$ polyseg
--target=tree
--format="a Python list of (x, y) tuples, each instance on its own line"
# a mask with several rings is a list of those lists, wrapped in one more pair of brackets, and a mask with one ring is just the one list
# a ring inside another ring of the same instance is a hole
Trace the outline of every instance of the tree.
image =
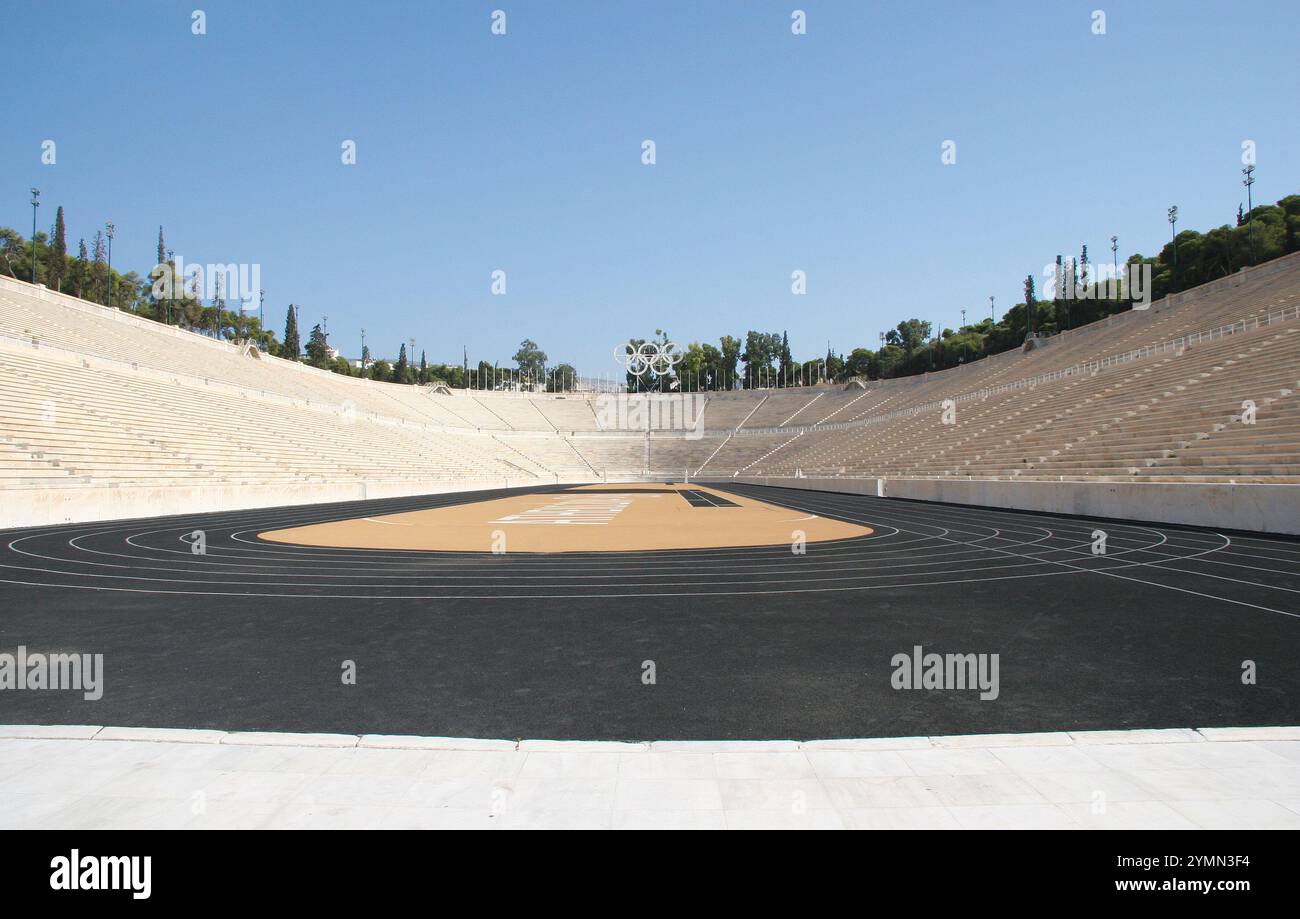
[(745, 364), (744, 384), (747, 389), (764, 386), (774, 382), (775, 373), (773, 362), (779, 359), (781, 351), (781, 337), (775, 333), (763, 333), (750, 330), (746, 334), (745, 349), (741, 356)]
[(789, 382), (790, 369), (792, 365), (792, 358), (789, 346), (787, 331), (783, 331), (780, 351), (779, 356), (779, 385), (786, 386)]
[(177, 324), (190, 329), (202, 327), (204, 309), (202, 303), (199, 277), (197, 273), (192, 278), (188, 294), (183, 297), (178, 309)]
[(722, 352), (716, 347), (705, 342), (701, 347), (703, 357), (702, 361), (703, 365), (701, 387), (706, 390), (719, 390), (724, 387), (723, 358)]
[(546, 383), (546, 392), (566, 392), (571, 391), (575, 388), (577, 375), (574, 367), (567, 363), (560, 363), (549, 371)]
[(215, 282), (212, 322), (213, 336), (219, 340), (225, 337), (226, 319), (226, 303), (222, 283), (222, 278), (218, 275)]
[(929, 339), (931, 334), (931, 324), (917, 319), (911, 319), (900, 323), (886, 334), (886, 343), (900, 347), (903, 351), (907, 358), (911, 358)]
[(1300, 251), (1300, 195), (1290, 195), (1278, 201), (1283, 223), (1282, 246), (1284, 254)]
[[(1034, 279), (1032, 273), (1026, 276), (1024, 284), (1024, 300), (1026, 307), (1026, 312), (1029, 319), (1029, 330), (1032, 331), (1033, 325), (1032, 319), (1037, 303)], [(1068, 304), (1066, 308), (1068, 311)]]
[[(149, 277), (154, 280), (167, 279), (162, 290), (171, 290), (175, 279), (171, 276), (172, 268), (167, 258), (163, 232), (163, 228), (160, 224), (158, 235), (155, 266), (149, 273)], [(162, 302), (162, 298), (153, 296), (151, 284), (150, 299), (153, 309), (153, 318), (158, 321), (166, 321), (167, 317), (166, 310)]]
[(742, 344), (739, 339), (723, 335), (720, 340), (720, 350), (721, 360), (719, 366), (720, 379), (719, 384), (720, 389), (734, 389), (738, 375), (738, 364), (740, 357)]
[(296, 310), (293, 304), (290, 305), (287, 313), (284, 340), (280, 356), (286, 359), (296, 361), (300, 359), (300, 343)]
[(328, 368), (330, 360), (328, 341), (319, 323), (313, 326), (306, 348), (307, 362), (311, 365), (323, 369)]
[(703, 389), (706, 381), (706, 369), (705, 352), (699, 343), (691, 341), (676, 368), (677, 374), (680, 380), (680, 390), (685, 391), (697, 391)]
[(410, 382), (408, 377), (409, 365), (405, 343), (401, 343), (398, 360), (393, 367), (391, 382), (405, 384)]
[(547, 356), (532, 339), (526, 339), (521, 342), (519, 349), (513, 357), (522, 378), (532, 381), (542, 381)]
[(827, 379), (834, 381), (842, 381), (846, 378), (845, 367), (845, 363), (843, 359), (828, 349), (828, 353), (826, 363)]
[[(45, 233), (38, 231), (33, 239), (27, 241), (25, 254), (19, 263), (23, 271), (23, 279), (36, 283), (40, 283), (40, 267), (43, 262), (42, 249), (48, 250), (49, 239)], [(38, 276), (31, 277), (34, 270)]]
[(79, 299), (84, 297), (85, 290), (90, 281), (90, 266), (87, 247), (83, 237), (79, 242), (79, 253), (73, 267), (73, 271), (71, 280), (76, 290), (76, 295)]
[(143, 280), (132, 270), (124, 275), (118, 275), (114, 286), (115, 294), (113, 305), (117, 308), (143, 315), (145, 293), (148, 289)]
[(0, 270), (12, 277), (17, 277), (17, 270), (21, 265), (25, 246), (22, 236), (11, 228), (0, 228)]
[(861, 347), (851, 351), (844, 365), (844, 372), (849, 377), (871, 377), (874, 368), (878, 371), (876, 354), (867, 348)]
[(47, 251), (47, 265), (46, 270), (47, 284), (60, 292), (62, 281), (67, 271), (67, 257), (66, 232), (63, 207), (59, 206), (57, 210), (52, 240)]
[(105, 240), (102, 231), (97, 231), (94, 239), (93, 250), (93, 262), (91, 282), (92, 299), (102, 304), (106, 302), (108, 283)]

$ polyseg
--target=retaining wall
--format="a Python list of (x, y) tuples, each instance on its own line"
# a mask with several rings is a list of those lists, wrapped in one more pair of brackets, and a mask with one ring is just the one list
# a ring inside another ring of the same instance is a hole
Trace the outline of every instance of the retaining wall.
[(1212, 528), (1300, 535), (1300, 484), (1230, 484), (1014, 481), (990, 480), (880, 479), (764, 477), (738, 477), (731, 479), (713, 479), (719, 483), (738, 482), (815, 490), (1064, 514), (1202, 526)]

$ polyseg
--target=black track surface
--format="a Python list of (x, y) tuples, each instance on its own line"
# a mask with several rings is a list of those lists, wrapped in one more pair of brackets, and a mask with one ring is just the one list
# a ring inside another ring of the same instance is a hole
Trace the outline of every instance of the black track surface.
[[(503, 556), (310, 548), (260, 542), (260, 530), (494, 498), (503, 491), (41, 528), (0, 533), (0, 651), (74, 651), (105, 654), (105, 695), (93, 703), (72, 692), (0, 691), (0, 723), (75, 723), (239, 729), (584, 739), (791, 738), (1300, 723), (1300, 541), (749, 486), (726, 489), (795, 509), (874, 526), (871, 537), (811, 545), (801, 557), (788, 547), (552, 556)], [(1000, 698), (986, 702), (970, 691), (902, 691), (891, 688), (892, 657), (919, 645), (927, 652), (1000, 654)], [(194, 555), (182, 535), (205, 530), (206, 555)], [(344, 660), (356, 661), (357, 685), (341, 683)], [(1097, 528), (1107, 532), (1107, 555), (1090, 551)], [(1256, 662), (1258, 684), (1242, 685), (1246, 660)], [(656, 684), (642, 685), (642, 663), (655, 661)]]

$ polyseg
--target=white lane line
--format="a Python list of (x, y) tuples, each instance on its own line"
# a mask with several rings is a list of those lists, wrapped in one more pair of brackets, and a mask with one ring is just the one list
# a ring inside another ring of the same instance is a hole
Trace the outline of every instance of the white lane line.
[[(1010, 578), (1004, 577), (991, 578), (987, 577), (980, 579), (950, 580), (935, 582), (936, 584), (972, 582), (978, 580), (1003, 580), (1027, 577), (1045, 576), (1051, 574), (1090, 572), (1104, 574), (1109, 572), (1090, 568), (1082, 568), (1062, 562), (1039, 558), (1031, 555), (1013, 552), (1008, 549), (1004, 549), (993, 547), (985, 547), (1005, 557), (1027, 559), (1031, 562), (1030, 566), (1001, 566), (1002, 568), (1011, 567), (1029, 567), (1035, 564), (1051, 564), (1066, 568), (1068, 571), (1056, 572), (1049, 572), (1037, 575), (1015, 575)], [(785, 590), (744, 591), (736, 592), (722, 592), (718, 591), (695, 593), (686, 593), (678, 591), (651, 595), (674, 596), (713, 596), (735, 594), (771, 594), (816, 592), (816, 590), (793, 589)], [(909, 530), (908, 533), (915, 533), (919, 538), (915, 541), (923, 542), (936, 539), (957, 546), (969, 549), (972, 541), (966, 541), (954, 539), (950, 539), (943, 535), (922, 534), (914, 530)], [(1254, 604), (1243, 603), (1225, 598), (1193, 591), (1184, 591), (1202, 596), (1211, 599), (1217, 599), (1274, 612), (1278, 612), (1287, 615), (1296, 615), (1282, 610), (1273, 610), (1266, 607), (1259, 607)], [(87, 587), (83, 589), (96, 589), (123, 590), (150, 593), (179, 593), (176, 591), (157, 591), (126, 588), (109, 588)], [(1046, 534), (1035, 543), (1057, 536), (1053, 531), (1043, 528), (1026, 525), (1026, 530), (1037, 530)], [(881, 585), (868, 585), (863, 587), (855, 588), (818, 588), (822, 590), (839, 591), (844, 590), (867, 589), (882, 589)], [(81, 533), (76, 539), (108, 533), (122, 533), (126, 528), (119, 528), (115, 530), (103, 530), (93, 534)], [(1144, 581), (1138, 578), (1129, 578), (1119, 575), (1111, 575), (1124, 579), (1159, 587), (1166, 586), (1157, 582)], [(954, 532), (950, 529), (933, 523), (922, 523), (920, 525), (940, 530), (942, 534)], [(1155, 565), (1164, 563), (1144, 563), (1138, 562), (1117, 567), (1155, 567)], [(571, 596), (621, 596), (644, 595), (643, 591), (636, 594), (622, 594), (606, 595), (585, 593)], [(33, 557), (45, 557), (33, 552), (27, 552), (18, 548), (11, 542), (10, 547), (19, 553)], [(1167, 541), (1165, 534), (1149, 528), (1138, 528), (1158, 536), (1162, 542)], [(996, 530), (992, 535), (984, 536), (975, 541), (981, 542), (991, 539), (1003, 538)], [(952, 509), (956, 511), (971, 511), (962, 516), (971, 517), (976, 517), (975, 509)], [(1061, 548), (1047, 548), (1047, 552), (1064, 551), (1074, 551), (1070, 546)], [(80, 572), (69, 572), (57, 571), (52, 573), (56, 573), (74, 577), (80, 576)], [(1220, 550), (1225, 547), (1221, 545), (1196, 555), (1203, 555)], [(1199, 572), (1188, 572), (1181, 569), (1163, 569), (1166, 570), (1177, 571), (1195, 576)], [(1150, 551), (1150, 547), (1142, 547), (1127, 551), (1135, 552)], [(473, 595), (458, 594), (454, 597), (468, 599), (473, 598)], [(60, 587), (75, 587), (78, 585), (65, 585), (51, 584), (45, 586)], [(972, 526), (983, 527), (988, 526), (982, 522), (967, 524)], [(972, 569), (986, 571), (999, 570), (996, 566), (984, 569)], [(81, 551), (97, 551), (87, 549), (78, 545), (74, 547)], [(1132, 525), (1119, 524), (1115, 527), (1132, 528)], [(141, 578), (124, 578), (124, 580), (153, 580)], [(318, 597), (329, 596), (320, 594), (312, 594), (304, 596)], [(1016, 543), (1008, 539), (1013, 545), (1023, 547), (1025, 543)], [(1022, 518), (1036, 519), (1027, 515), (1014, 515)], [(267, 596), (293, 596), (282, 594), (267, 594)], [(68, 559), (50, 559), (54, 561), (68, 562)], [(895, 533), (902, 533), (900, 529), (891, 527)], [(851, 578), (838, 578), (832, 580), (854, 580)], [(48, 534), (31, 534), (31, 538), (40, 535), (50, 535)], [(911, 584), (903, 586), (926, 586), (917, 584)], [(230, 594), (238, 596), (244, 596), (253, 594)], [(923, 576), (919, 573), (915, 575), (908, 575), (908, 577)], [(858, 522), (852, 517), (848, 517), (851, 522)], [(199, 591), (200, 594), (217, 592)], [(1064, 521), (1080, 525), (1077, 521)], [(181, 554), (180, 550), (167, 550)], [(1220, 539), (1227, 538), (1217, 533)], [(528, 597), (536, 595), (521, 595), (521, 597)], [(3, 566), (13, 568), (18, 568), (18, 566)], [(916, 518), (924, 515), (915, 514)], [(113, 553), (100, 553), (95, 554), (106, 554), (110, 555)], [(1013, 515), (1000, 514), (1005, 517)], [(1112, 553), (1111, 557), (1115, 557), (1116, 553)], [(1190, 555), (1185, 558), (1197, 557)], [(160, 530), (154, 532), (168, 532)], [(120, 567), (118, 566), (103, 566), (107, 567)], [(44, 571), (46, 569), (33, 569)], [(70, 544), (75, 540), (69, 540)], [(1176, 558), (1184, 558), (1184, 556), (1180, 556)], [(33, 570), (31, 569), (22, 569), (18, 570)], [(16, 583), (26, 583), (24, 582), (12, 582)], [(807, 511), (808, 508), (801, 508)], [(132, 556), (122, 556), (130, 558)]]
[[(1076, 571), (1092, 573), (1202, 597), (1208, 599), (1279, 614), (1293, 618), (1300, 618), (1300, 613), (1277, 609), (1243, 601), (1206, 593), (1186, 588), (1182, 588), (1130, 576), (1115, 574), (1113, 570), (1081, 567), (1054, 560), (1044, 559), (1044, 562), (1069, 568)], [(1222, 545), (1202, 552), (1179, 557), (1183, 559), (1190, 559), (1228, 548), (1232, 542), (1225, 534), (1215, 533), (1223, 541)], [(1163, 562), (1137, 562), (1115, 567), (1119, 568), (1136, 567), (1155, 567)], [(993, 549), (1011, 555), (1020, 555), (1003, 549)], [(1189, 572), (1177, 569), (1187, 574), (1197, 574), (1197, 572)], [(966, 510), (961, 508), (953, 508), (957, 511)], [(1251, 581), (1252, 586), (1266, 586), (1255, 584)], [(1152, 532), (1160, 532), (1144, 527)], [(796, 508), (804, 511), (809, 508)]]

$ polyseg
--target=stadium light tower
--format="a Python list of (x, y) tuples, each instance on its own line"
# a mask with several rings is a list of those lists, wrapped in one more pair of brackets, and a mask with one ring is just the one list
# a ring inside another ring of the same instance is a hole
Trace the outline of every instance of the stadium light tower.
[(1242, 171), (1244, 177), (1243, 182), (1248, 194), (1247, 217), (1251, 256), (1251, 264), (1255, 264), (1255, 246), (1253, 234), (1253, 219), (1251, 214), (1253, 207), (1252, 187), (1254, 183), (1253, 173), (1255, 168), (1254, 164), (1249, 164)]
[(1168, 207), (1167, 218), (1171, 226), (1171, 240), (1173, 244), (1174, 269), (1176, 274), (1178, 263), (1178, 254), (1176, 238), (1176, 226), (1178, 214), (1178, 207), (1175, 205)]
[(360, 362), (361, 360), (361, 368), (363, 375), (366, 368), (365, 360), (366, 356), (365, 343), (366, 331), (364, 327), (360, 329), (362, 346)]
[(264, 315), (264, 307), (265, 289), (259, 289), (259, 332), (265, 332)]
[(115, 234), (115, 225), (110, 221), (106, 223), (106, 233), (108, 241), (108, 306), (112, 307), (114, 304), (113, 289), (112, 260), (112, 244)]
[(175, 290), (176, 280), (174, 266), (174, 250), (168, 249), (166, 253), (168, 264), (168, 272), (171, 283), (169, 285), (169, 297), (167, 315), (167, 324), (171, 325), (172, 315), (174, 310)]
[(1117, 243), (1118, 239), (1117, 235), (1110, 236), (1113, 264), (1113, 270), (1116, 281), (1116, 290), (1118, 290), (1118, 277), (1117, 258)]
[(31, 240), (32, 256), (32, 264), (31, 281), (33, 284), (37, 283), (37, 263), (36, 244), (37, 222), (37, 210), (40, 205), (39, 198), (41, 193), (38, 188), (32, 186), (31, 191), (32, 198), (31, 202), (33, 209), (33, 228)]

